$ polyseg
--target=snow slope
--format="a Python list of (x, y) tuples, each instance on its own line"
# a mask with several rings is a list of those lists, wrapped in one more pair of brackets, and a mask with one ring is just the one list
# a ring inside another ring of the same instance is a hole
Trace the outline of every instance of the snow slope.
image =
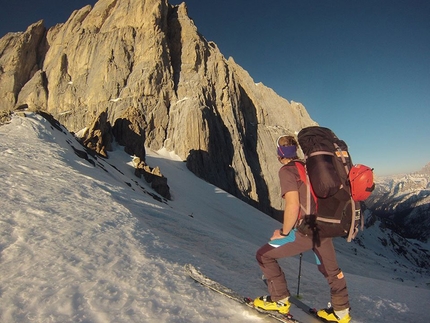
[[(59, 131), (39, 115), (28, 113), (26, 118), (14, 116), (11, 123), (0, 127), (0, 316), (0, 322), (118, 322), (270, 322), (272, 321), (191, 281), (183, 272), (183, 264), (192, 263), (207, 275), (247, 296), (256, 297), (266, 293), (255, 258), (255, 252), (280, 224), (223, 191), (199, 179), (187, 170), (184, 162), (166, 152), (148, 152), (147, 163), (152, 166), (160, 166), (162, 173), (168, 178), (173, 200), (167, 201), (158, 197), (143, 180), (135, 177), (130, 157), (118, 146), (107, 160), (89, 157), (90, 162), (77, 156), (72, 148), (83, 150), (67, 130)], [(352, 307), (353, 322), (427, 322), (425, 315), (430, 299), (429, 274), (388, 256), (377, 257), (376, 252), (339, 240), (339, 262), (347, 278)], [(316, 307), (324, 307), (329, 299), (328, 286), (313, 264), (313, 256), (305, 254), (303, 264), (300, 291), (303, 301)], [(293, 258), (280, 261), (289, 280), (291, 292), (296, 292), (299, 259)]]

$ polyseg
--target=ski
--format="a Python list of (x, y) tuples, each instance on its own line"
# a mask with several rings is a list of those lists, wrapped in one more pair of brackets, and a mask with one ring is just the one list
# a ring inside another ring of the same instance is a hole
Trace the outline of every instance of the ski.
[(291, 296), (289, 300), (290, 300), (290, 302), (303, 311), (311, 316), (315, 319), (320, 322), (326, 322), (325, 320), (317, 316), (317, 309), (313, 308), (310, 307), (297, 298), (293, 296)]
[(206, 287), (231, 299), (237, 302), (245, 305), (255, 310), (260, 313), (270, 317), (280, 322), (287, 323), (302, 323), (294, 318), (291, 314), (282, 314), (278, 312), (272, 311), (267, 311), (253, 306), (253, 299), (246, 297), (219, 283), (209, 278), (203, 274), (192, 265), (187, 263), (184, 268), (186, 273), (195, 281)]

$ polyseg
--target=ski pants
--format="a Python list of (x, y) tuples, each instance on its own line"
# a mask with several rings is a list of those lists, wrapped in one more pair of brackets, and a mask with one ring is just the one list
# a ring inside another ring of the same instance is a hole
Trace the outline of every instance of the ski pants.
[(315, 246), (311, 237), (306, 236), (293, 229), (285, 238), (273, 240), (261, 247), (257, 252), (256, 257), (262, 271), (267, 280), (269, 293), (274, 301), (280, 300), (290, 295), (284, 273), (278, 263), (277, 259), (294, 256), (309, 250), (313, 250), (317, 258), (318, 269), (324, 276), (327, 280), (331, 291), (331, 301), (332, 305), (335, 310), (343, 310), (350, 307), (346, 282), (344, 276), (337, 263), (335, 251), (332, 240), (332, 238), (325, 238), (321, 239), (320, 246)]

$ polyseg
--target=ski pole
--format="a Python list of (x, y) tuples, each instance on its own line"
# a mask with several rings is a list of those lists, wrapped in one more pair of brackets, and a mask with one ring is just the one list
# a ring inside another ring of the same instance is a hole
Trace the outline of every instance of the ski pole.
[(300, 288), (301, 274), (302, 258), (303, 254), (301, 253), (300, 252), (299, 267), (298, 281), (297, 292), (297, 298), (301, 297), (299, 295)]

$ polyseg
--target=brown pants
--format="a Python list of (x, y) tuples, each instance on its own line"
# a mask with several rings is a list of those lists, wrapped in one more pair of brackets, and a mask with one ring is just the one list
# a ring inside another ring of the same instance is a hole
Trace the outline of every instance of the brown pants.
[(335, 310), (342, 310), (350, 307), (349, 302), (346, 281), (343, 274), (339, 268), (337, 262), (334, 247), (331, 238), (327, 238), (321, 239), (321, 243), (318, 247), (313, 244), (312, 238), (304, 235), (294, 230), (292, 230), (285, 238), (277, 240), (273, 240), (260, 248), (257, 252), (256, 257), (261, 269), (267, 280), (269, 293), (274, 301), (280, 300), (290, 295), (284, 274), (276, 259), (294, 256), (309, 250), (313, 250), (319, 260), (318, 269), (324, 276), (327, 280), (331, 290), (331, 301), (332, 305)]

